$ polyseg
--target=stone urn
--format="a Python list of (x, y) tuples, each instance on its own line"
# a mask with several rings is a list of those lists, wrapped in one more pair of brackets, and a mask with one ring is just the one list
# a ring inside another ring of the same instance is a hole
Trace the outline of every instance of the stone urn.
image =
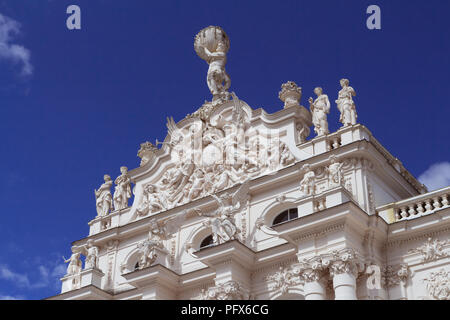
[(281, 91), (279, 92), (279, 96), (280, 100), (284, 102), (284, 108), (288, 108), (294, 106), (300, 106), (299, 102), (301, 98), (302, 92), (302, 91), (301, 87), (298, 87), (296, 83), (291, 81), (289, 81), (281, 85)]

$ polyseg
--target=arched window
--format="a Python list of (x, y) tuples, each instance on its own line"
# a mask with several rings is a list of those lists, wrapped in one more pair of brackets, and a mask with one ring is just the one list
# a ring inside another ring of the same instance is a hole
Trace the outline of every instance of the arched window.
[(273, 221), (272, 227), (273, 226), (286, 222), (290, 221), (294, 219), (298, 218), (298, 212), (297, 208), (293, 208), (286, 210), (279, 214)]
[(214, 236), (210, 235), (208, 236), (202, 240), (201, 244), (200, 245), (200, 249), (210, 246), (213, 244), (213, 237)]

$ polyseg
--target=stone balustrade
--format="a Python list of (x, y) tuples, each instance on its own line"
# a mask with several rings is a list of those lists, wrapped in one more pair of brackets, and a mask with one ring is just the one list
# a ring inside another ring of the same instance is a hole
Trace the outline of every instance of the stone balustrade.
[(389, 223), (393, 223), (399, 221), (414, 219), (426, 215), (433, 213), (436, 211), (449, 207), (450, 191), (450, 186), (445, 188), (441, 189), (393, 203), (388, 204), (377, 208), (378, 214)]

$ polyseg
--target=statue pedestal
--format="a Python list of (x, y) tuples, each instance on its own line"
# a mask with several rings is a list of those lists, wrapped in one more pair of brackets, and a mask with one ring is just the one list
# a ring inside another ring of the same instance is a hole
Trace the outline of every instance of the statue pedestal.
[(83, 287), (91, 285), (101, 288), (101, 280), (104, 275), (104, 274), (101, 270), (94, 268), (89, 268), (91, 269), (86, 269), (80, 272), (81, 280), (81, 287)]
[(83, 270), (79, 273), (72, 275), (67, 275), (60, 279), (62, 282), (62, 286), (61, 293), (64, 293), (70, 291), (79, 289), (87, 286), (92, 285), (98, 288), (101, 288), (101, 280), (104, 275), (104, 273), (98, 269), (91, 268)]

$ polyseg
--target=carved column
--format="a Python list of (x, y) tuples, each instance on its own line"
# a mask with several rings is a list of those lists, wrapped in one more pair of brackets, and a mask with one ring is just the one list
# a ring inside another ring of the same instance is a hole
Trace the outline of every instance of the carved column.
[(304, 281), (304, 292), (305, 300), (326, 300), (326, 280), (325, 276), (324, 267), (322, 263), (320, 257), (315, 257), (309, 260), (305, 260), (299, 267), (299, 271), (300, 276)]
[(345, 249), (333, 252), (331, 256), (324, 258), (324, 264), (329, 266), (330, 275), (333, 280), (333, 287), (335, 294), (335, 300), (357, 300), (356, 291), (356, 278), (361, 268), (361, 264), (355, 253), (352, 249)]

